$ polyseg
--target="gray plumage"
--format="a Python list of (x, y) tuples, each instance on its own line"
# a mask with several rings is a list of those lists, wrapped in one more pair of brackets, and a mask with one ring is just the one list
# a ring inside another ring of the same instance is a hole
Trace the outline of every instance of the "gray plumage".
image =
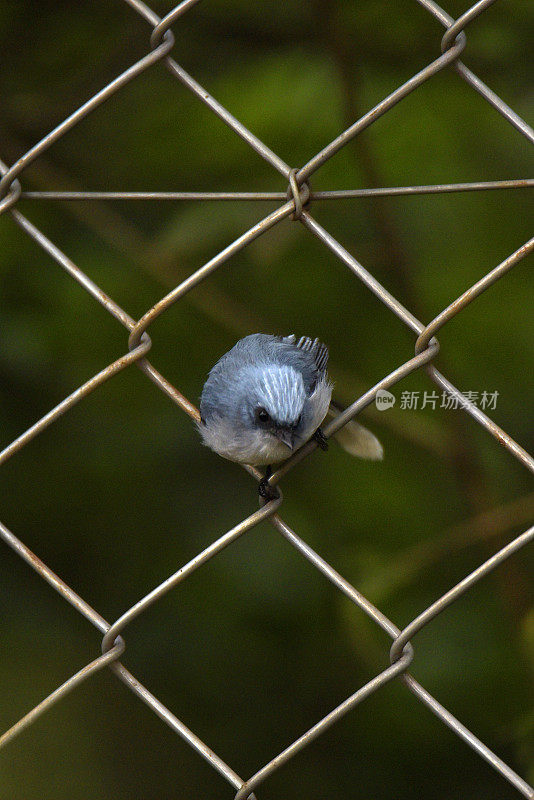
[[(216, 363), (210, 372), (202, 392), (200, 403), (201, 420), (199, 430), (205, 445), (229, 460), (256, 465), (272, 464), (286, 459), (315, 433), (329, 411), (332, 416), (340, 412), (330, 405), (332, 386), (327, 376), (328, 348), (317, 339), (291, 335), (285, 337), (254, 333), (242, 339)], [(382, 457), (382, 447), (374, 435), (354, 421), (350, 421), (339, 434), (342, 445), (351, 453), (364, 458), (377, 459)]]
[(313, 435), (325, 417), (329, 406), (332, 390), (327, 374), (328, 348), (316, 339), (274, 336), (265, 334), (253, 334), (241, 340), (217, 362), (210, 372), (202, 393), (200, 404), (201, 421), (199, 428), (204, 443), (222, 456), (233, 461), (258, 465), (276, 463), (287, 458)]

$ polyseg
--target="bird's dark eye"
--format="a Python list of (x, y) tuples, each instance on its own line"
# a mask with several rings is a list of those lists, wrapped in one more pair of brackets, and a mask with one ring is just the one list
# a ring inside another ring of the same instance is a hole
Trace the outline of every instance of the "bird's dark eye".
[(256, 409), (255, 415), (257, 420), (258, 421), (262, 423), (266, 423), (271, 420), (270, 419), (270, 415), (268, 413), (265, 409), (260, 407)]

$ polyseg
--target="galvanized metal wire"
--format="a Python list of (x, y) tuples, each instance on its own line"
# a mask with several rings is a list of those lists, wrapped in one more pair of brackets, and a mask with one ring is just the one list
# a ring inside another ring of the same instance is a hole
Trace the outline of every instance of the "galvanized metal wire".
[[(422, 368), (440, 389), (461, 401), (460, 407), (529, 471), (534, 472), (534, 458), (433, 366), (439, 348), (437, 332), (534, 249), (533, 237), (459, 296), (425, 326), (315, 220), (309, 209), (314, 202), (347, 198), (533, 188), (533, 179), (312, 192), (307, 183), (311, 175), (356, 136), (427, 81), (444, 70), (453, 70), (527, 140), (534, 143), (534, 131), (460, 60), (467, 46), (466, 27), (496, 0), (479, 0), (455, 21), (433, 0), (414, 0), (441, 23), (445, 30), (436, 58), (351, 125), (300, 168), (291, 167), (216, 100), (170, 56), (175, 39), (171, 29), (199, 0), (184, 0), (161, 19), (141, 0), (124, 0), (147, 24), (147, 53), (108, 83), (9, 167), (0, 161), (0, 214), (8, 214), (22, 230), (128, 331), (128, 351), (80, 386), (0, 452), (0, 466), (67, 411), (121, 371), (135, 365), (192, 420), (200, 418), (196, 407), (147, 360), (152, 345), (148, 331), (155, 320), (242, 249), (290, 216), (337, 257), (414, 335), (415, 355), (379, 381), (323, 429), (328, 438), (374, 400), (379, 390), (390, 388), (411, 373)], [(492, 767), (523, 797), (534, 798), (534, 789), (419, 684), (407, 671), (414, 658), (413, 640), (418, 632), (504, 561), (534, 540), (534, 526), (512, 540), (427, 608), (401, 630), (292, 530), (279, 514), (284, 499), (282, 493), (270, 501), (221, 536), (112, 622), (108, 622), (0, 522), (0, 537), (90, 623), (103, 634), (102, 653), (69, 678), (0, 737), (0, 747), (8, 744), (17, 734), (99, 670), (108, 668), (144, 703), (234, 787), (236, 800), (251, 798), (263, 781), (325, 730), (390, 681), (399, 680), (450, 729)], [(246, 780), (231, 768), (126, 669), (120, 660), (125, 648), (125, 628), (139, 615), (263, 520), (269, 520), (274, 528), (345, 596), (391, 637), (390, 665), (365, 684)], [(138, 192), (26, 191), (20, 182), (27, 167), (96, 108), (162, 60), (171, 74), (288, 182), (288, 192)], [(280, 205), (180, 283), (135, 321), (16, 207), (20, 198), (42, 201), (112, 199), (158, 201), (277, 201)], [(274, 486), (318, 445), (312, 440), (279, 467), (269, 480)], [(262, 477), (256, 468), (244, 467), (256, 481)]]

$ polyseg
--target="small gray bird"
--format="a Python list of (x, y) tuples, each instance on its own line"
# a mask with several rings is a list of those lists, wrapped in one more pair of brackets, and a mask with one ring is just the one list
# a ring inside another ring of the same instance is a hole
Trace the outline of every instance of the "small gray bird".
[[(319, 427), (328, 413), (334, 416), (340, 411), (330, 407), (332, 387), (327, 375), (328, 348), (318, 340), (307, 337), (278, 336), (256, 333), (241, 339), (211, 369), (201, 395), (199, 428), (204, 444), (223, 457), (233, 461), (255, 465), (270, 465), (284, 460), (313, 436), (326, 449), (326, 442)], [(350, 452), (363, 458), (382, 459), (382, 447), (374, 435), (358, 423), (351, 421), (338, 434), (341, 444)]]

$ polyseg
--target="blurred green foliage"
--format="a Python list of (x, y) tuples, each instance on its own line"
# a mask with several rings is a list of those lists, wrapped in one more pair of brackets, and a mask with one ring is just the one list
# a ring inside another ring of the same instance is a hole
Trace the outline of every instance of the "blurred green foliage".
[[(244, 777), (252, 773), (388, 664), (388, 639), (264, 523), (221, 554), (129, 626), (124, 662), (161, 700)], [(244, 472), (201, 447), (192, 423), (133, 366), (86, 399), (2, 466), (2, 521), (108, 620), (112, 620), (257, 506), (255, 486)], [(335, 446), (304, 461), (285, 479), (283, 516), (294, 529), (401, 627), (528, 524), (534, 501), (526, 470), (462, 412), (400, 409), (362, 414), (386, 446), (383, 464), (357, 463)], [(442, 29), (417, 3), (335, 0), (284, 3), (205, 0), (176, 24), (174, 57), (240, 120), (292, 165), (299, 166), (363, 113), (438, 55)], [(337, 396), (346, 404), (413, 354), (413, 336), (322, 244), (288, 220), (245, 249), (153, 325), (151, 361), (194, 402), (210, 367), (241, 335), (256, 331), (317, 335), (329, 343)], [(22, 174), (23, 189), (286, 190), (281, 178), (158, 64), (100, 107)], [(1, 797), (12, 800), (167, 800), (232, 797), (232, 789), (109, 673), (98, 674), (62, 701), (1, 752)], [(529, 193), (525, 190), (317, 203), (312, 214), (406, 305), (425, 322), (529, 238)], [(534, 716), (531, 708), (534, 626), (531, 585), (532, 552), (514, 556), (416, 636), (413, 674), (450, 710), (526, 778), (534, 779)], [(396, 682), (375, 694), (265, 782), (257, 797), (303, 800), (405, 798), (515, 798), (519, 795)], [(126, 350), (126, 332), (5, 215), (0, 222), (0, 428), (5, 446), (71, 391)], [(0, 157), (11, 163), (120, 71), (148, 51), (150, 29), (124, 2), (0, 2)], [(275, 206), (263, 203), (63, 203), (25, 200), (18, 207), (135, 318)], [(363, 133), (312, 177), (314, 190), (527, 177), (527, 141), (451, 70), (425, 84)], [(526, 260), (443, 329), (437, 366), (462, 390), (500, 392), (493, 418), (525, 448), (532, 449), (532, 280)], [(99, 635), (4, 545), (0, 597), (2, 636), (0, 723), (3, 731), (99, 652)], [(464, 61), (523, 117), (533, 119), (534, 99), (528, 61), (534, 9), (522, 0), (503, 0), (470, 25)], [(394, 393), (434, 389), (419, 372), (397, 386)], [(467, 5), (449, 0), (446, 10), (458, 17)], [(162, 16), (171, 7), (160, 0), (151, 5)]]

